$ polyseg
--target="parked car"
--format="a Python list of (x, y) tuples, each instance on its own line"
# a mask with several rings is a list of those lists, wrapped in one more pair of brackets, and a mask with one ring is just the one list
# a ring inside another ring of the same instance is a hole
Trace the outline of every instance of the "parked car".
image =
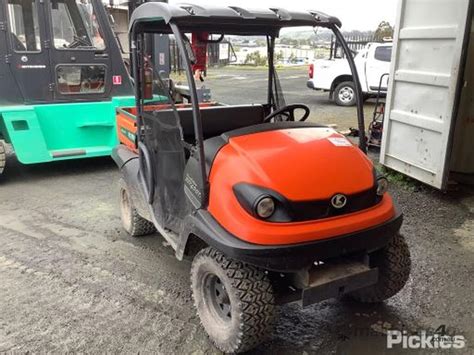
[[(350, 69), (345, 59), (339, 59), (323, 60), (319, 59), (314, 61), (309, 67), (309, 79), (307, 83), (308, 88), (318, 90), (329, 91), (330, 98), (338, 105), (343, 106), (352, 106), (356, 104), (356, 100), (354, 84)], [(355, 58), (356, 65), (364, 95), (367, 98), (377, 93), (382, 75), (390, 72), (390, 65), (392, 53), (392, 43), (368, 43), (365, 48), (358, 52)], [(381, 89), (382, 93), (386, 93), (388, 84), (388, 76), (386, 76), (382, 82)]]

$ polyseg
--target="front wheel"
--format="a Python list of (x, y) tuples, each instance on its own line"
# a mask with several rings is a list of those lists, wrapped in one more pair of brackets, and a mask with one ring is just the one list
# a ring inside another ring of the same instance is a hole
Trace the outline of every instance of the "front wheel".
[(268, 276), (265, 272), (257, 268), (229, 258), (213, 248), (207, 248), (200, 251), (193, 260), (191, 271), (191, 285), (196, 309), (202, 324), (210, 338), (217, 348), (226, 353), (238, 353), (248, 351), (264, 341), (271, 332), (275, 319), (275, 302), (273, 289)]
[(2, 174), (5, 168), (6, 162), (6, 150), (5, 145), (2, 140), (1, 142), (0, 140), (0, 175)]
[(370, 267), (378, 267), (379, 271), (379, 279), (376, 284), (363, 289), (358, 290), (348, 295), (357, 301), (365, 303), (374, 303), (381, 302), (397, 294), (404, 286), (408, 280), (411, 268), (410, 252), (407, 243), (402, 235), (396, 234), (392, 239), (387, 246), (370, 254)]
[(336, 104), (340, 106), (354, 106), (356, 103), (356, 92), (354, 83), (351, 81), (347, 81), (341, 83), (336, 86), (334, 93), (334, 99)]

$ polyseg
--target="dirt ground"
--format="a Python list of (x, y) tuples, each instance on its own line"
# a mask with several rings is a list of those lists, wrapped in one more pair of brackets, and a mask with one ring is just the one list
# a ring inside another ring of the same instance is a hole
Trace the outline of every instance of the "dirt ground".
[[(0, 183), (0, 353), (7, 352), (173, 353), (217, 354), (200, 326), (194, 311), (189, 288), (189, 263), (176, 261), (170, 247), (157, 235), (133, 239), (122, 230), (119, 216), (117, 186), (119, 173), (110, 158), (81, 160), (23, 167), (11, 153), (7, 159), (7, 168)], [(413, 263), (411, 277), (406, 287), (398, 295), (381, 305), (361, 305), (333, 299), (304, 309), (294, 304), (282, 307), (280, 319), (272, 338), (253, 352), (268, 354), (348, 354), (421, 353), (415, 350), (386, 351), (385, 329), (416, 331), (437, 328), (444, 324), (449, 331), (466, 336), (468, 348), (451, 352), (456, 355), (474, 352), (474, 316), (472, 276), (474, 272), (474, 190), (464, 187), (447, 195), (425, 187), (392, 185), (391, 190), (406, 218), (402, 230), (410, 246)], [(301, 95), (306, 92), (306, 100), (324, 102), (323, 96), (313, 96), (302, 83)], [(326, 103), (322, 110), (331, 111), (334, 117), (343, 115), (341, 110)]]

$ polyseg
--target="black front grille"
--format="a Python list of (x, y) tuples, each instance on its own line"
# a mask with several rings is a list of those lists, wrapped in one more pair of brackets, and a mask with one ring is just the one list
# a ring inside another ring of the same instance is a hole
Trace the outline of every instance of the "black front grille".
[(301, 201), (288, 201), (287, 207), (291, 220), (295, 222), (321, 219), (357, 212), (374, 206), (381, 201), (381, 197), (376, 194), (376, 187), (355, 194), (349, 195), (345, 195), (347, 198), (347, 204), (342, 208), (338, 209), (332, 206), (331, 202), (331, 198), (323, 200)]

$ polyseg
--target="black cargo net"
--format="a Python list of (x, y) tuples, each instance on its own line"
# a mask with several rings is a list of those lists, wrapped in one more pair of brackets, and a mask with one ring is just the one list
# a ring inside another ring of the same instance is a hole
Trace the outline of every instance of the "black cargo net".
[(155, 88), (154, 92), (161, 96), (161, 100), (166, 97), (170, 108), (163, 108), (151, 111), (146, 110), (143, 114), (144, 142), (149, 152), (151, 163), (151, 169), (153, 173), (153, 183), (154, 191), (152, 199), (152, 205), (156, 221), (163, 227), (179, 234), (182, 230), (184, 217), (189, 213), (184, 191), (184, 173), (186, 161), (185, 152), (185, 147), (179, 113), (170, 92), (169, 84), (161, 78), (160, 74), (154, 71), (155, 83)]
[(186, 162), (184, 148), (183, 150), (181, 127), (178, 117), (174, 114), (173, 109), (167, 109), (143, 113), (145, 131), (144, 142), (149, 151), (151, 163), (151, 169), (153, 172), (153, 181), (154, 191), (152, 205), (155, 217), (158, 223), (163, 227), (171, 230), (177, 233), (181, 232), (183, 225), (183, 220), (187, 213), (187, 206), (184, 191), (184, 171)]

